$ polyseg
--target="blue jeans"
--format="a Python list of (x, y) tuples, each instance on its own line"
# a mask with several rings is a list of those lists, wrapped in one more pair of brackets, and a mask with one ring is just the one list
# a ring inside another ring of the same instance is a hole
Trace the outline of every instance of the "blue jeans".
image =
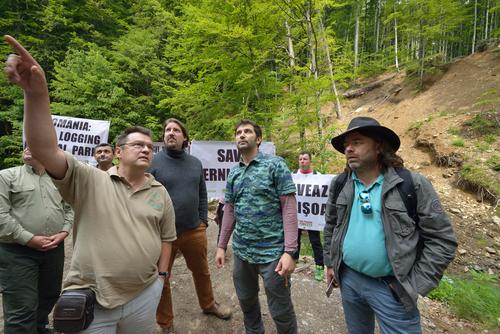
[(388, 286), (383, 280), (370, 277), (353, 270), (347, 266), (343, 265), (340, 272), (340, 284), (343, 308), (348, 329), (350, 334), (366, 334), (374, 332), (374, 319), (376, 318), (380, 328), (381, 334), (390, 334), (394, 333), (409, 334), (421, 334), (420, 318), (419, 311), (408, 312), (400, 301), (396, 299)]
[(261, 314), (260, 305), (258, 296), (259, 288), (258, 275), (262, 276), (269, 309), (271, 315), (275, 323), (278, 334), (297, 334), (297, 323), (290, 292), (290, 276), (286, 279), (280, 276), (274, 271), (280, 259), (278, 259), (270, 263), (262, 264), (252, 264), (241, 259), (234, 255), (233, 278), (236, 291), (244, 317), (244, 323), (246, 334), (262, 334), (265, 332)]

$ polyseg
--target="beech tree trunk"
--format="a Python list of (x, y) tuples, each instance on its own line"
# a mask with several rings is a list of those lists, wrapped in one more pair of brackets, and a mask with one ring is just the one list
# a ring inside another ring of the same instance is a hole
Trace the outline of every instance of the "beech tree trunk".
[(356, 2), (354, 12), (355, 10), (355, 25), (354, 44), (354, 72), (356, 73), (357, 68), (359, 63), (358, 57), (359, 43), (359, 14), (358, 5)]
[(322, 44), (325, 51), (325, 56), (328, 66), (331, 85), (331, 90), (332, 94), (334, 94), (336, 102), (336, 115), (337, 119), (341, 119), (342, 115), (340, 100), (338, 94), (334, 77), (333, 65), (331, 60), (328, 42), (325, 36), (326, 35), (322, 21), (321, 15), (322, 14), (318, 13), (319, 27), (319, 32), (322, 40)]
[(477, 19), (477, 0), (475, 0), (474, 11), (474, 17), (473, 32), (472, 43), (471, 54), (474, 54), (476, 46), (475, 47), (476, 39)]
[(395, 52), (395, 65), (398, 72), (400, 71), (399, 67), (398, 54), (398, 35), (397, 20), (395, 16), (394, 19), (394, 30), (395, 42), (394, 46)]
[(285, 20), (285, 24), (287, 36), (288, 51), (289, 59), (289, 63), (291, 68), (293, 68), (295, 65), (295, 54), (294, 50), (292, 37), (291, 34), (291, 30), (287, 20)]
[[(310, 63), (310, 72), (314, 75), (314, 79), (317, 80), (319, 79), (319, 75), (317, 65), (317, 61), (316, 57), (317, 53), (317, 48), (316, 37), (314, 33), (312, 22), (311, 11), (311, 2), (309, 2), (305, 14), (307, 25), (309, 47)], [(321, 107), (320, 103), (321, 91), (317, 90), (315, 94), (315, 111), (317, 122), (317, 130), (319, 141), (322, 142), (323, 119), (321, 113)]]

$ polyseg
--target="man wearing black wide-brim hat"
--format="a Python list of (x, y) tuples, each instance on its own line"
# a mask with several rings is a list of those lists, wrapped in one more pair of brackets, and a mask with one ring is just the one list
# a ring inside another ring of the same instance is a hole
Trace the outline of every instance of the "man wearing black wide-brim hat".
[(340, 287), (345, 317), (349, 333), (373, 333), (375, 316), (382, 333), (421, 333), (420, 317), (416, 302), (418, 295), (425, 296), (438, 285), (444, 271), (453, 258), (457, 244), (451, 224), (430, 182), (423, 175), (403, 169), (403, 161), (396, 153), (400, 146), (400, 139), (395, 132), (369, 117), (355, 117), (350, 123), (346, 131), (333, 138), (331, 142), (334, 148), (345, 155), (347, 164), (345, 172), (332, 181), (327, 202), (324, 251), (328, 282)]

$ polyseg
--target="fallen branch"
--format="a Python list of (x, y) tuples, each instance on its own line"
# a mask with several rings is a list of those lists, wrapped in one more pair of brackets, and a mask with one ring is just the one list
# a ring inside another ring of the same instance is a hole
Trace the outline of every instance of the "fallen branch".
[(342, 94), (344, 98), (350, 99), (361, 96), (367, 93), (372, 90), (381, 86), (387, 81), (393, 78), (397, 74), (394, 74), (389, 77), (369, 84), (363, 87), (355, 89), (349, 90)]

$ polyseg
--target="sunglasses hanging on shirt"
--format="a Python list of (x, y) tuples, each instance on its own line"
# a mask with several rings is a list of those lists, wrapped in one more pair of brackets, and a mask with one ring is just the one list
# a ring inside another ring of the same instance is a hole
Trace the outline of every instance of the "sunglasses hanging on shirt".
[(366, 190), (364, 190), (359, 193), (359, 197), (361, 202), (361, 210), (363, 214), (372, 214), (372, 205), (371, 205), (369, 192)]

